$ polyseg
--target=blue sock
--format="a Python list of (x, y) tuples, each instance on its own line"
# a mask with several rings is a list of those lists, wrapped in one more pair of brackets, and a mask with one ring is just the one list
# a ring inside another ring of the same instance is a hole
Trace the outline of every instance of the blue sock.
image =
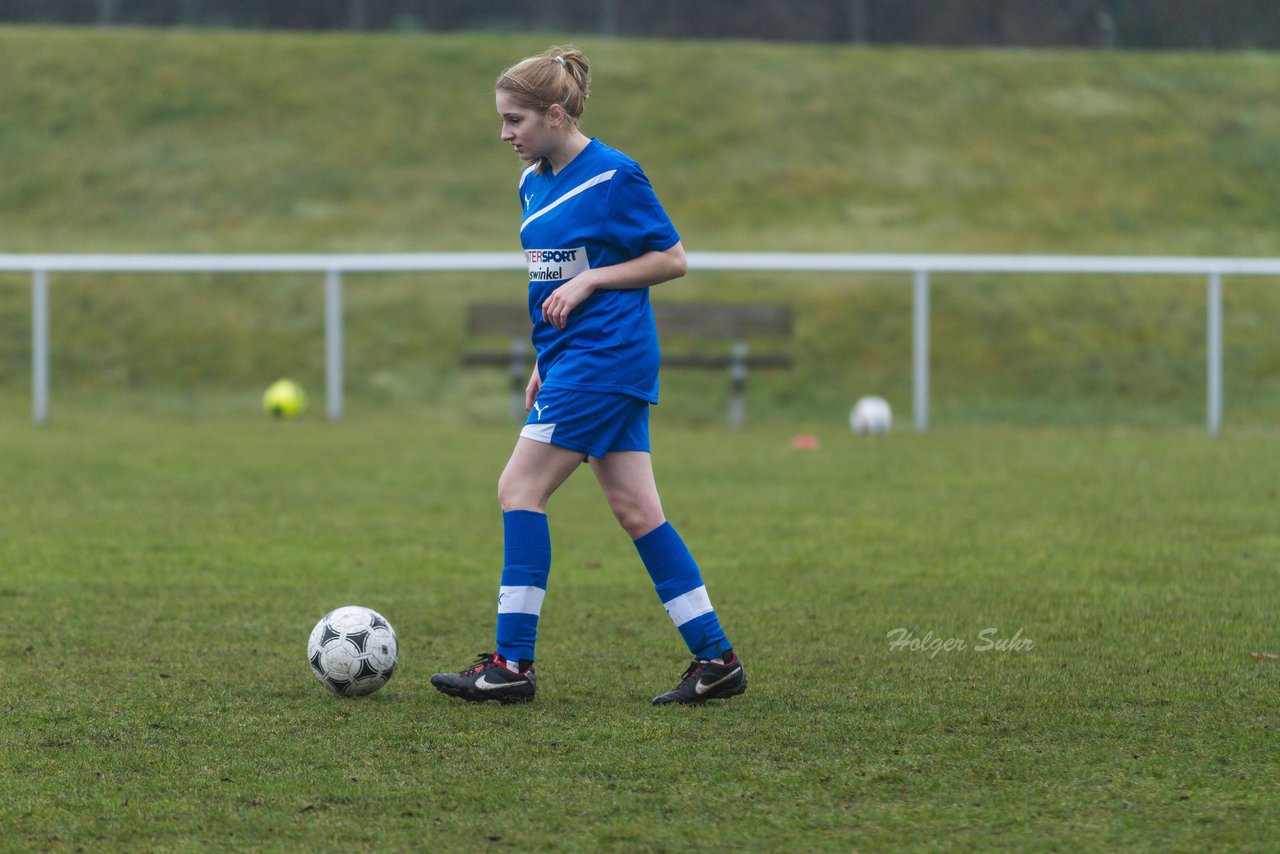
[(503, 513), (504, 535), (504, 559), (498, 604), (496, 651), (514, 665), (522, 661), (533, 662), (539, 615), (546, 589), (551, 563), (551, 543), (547, 515), (532, 511), (514, 510)]
[(708, 659), (719, 657), (731, 648), (711, 604), (694, 558), (678, 534), (668, 521), (660, 527), (633, 541), (649, 573), (659, 597), (695, 659)]

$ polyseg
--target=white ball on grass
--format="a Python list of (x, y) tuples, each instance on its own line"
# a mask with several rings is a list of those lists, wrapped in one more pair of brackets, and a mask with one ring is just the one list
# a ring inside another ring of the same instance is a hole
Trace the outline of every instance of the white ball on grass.
[(850, 413), (850, 426), (855, 433), (864, 434), (881, 434), (889, 431), (892, 426), (892, 412), (890, 406), (881, 396), (863, 396), (857, 400)]

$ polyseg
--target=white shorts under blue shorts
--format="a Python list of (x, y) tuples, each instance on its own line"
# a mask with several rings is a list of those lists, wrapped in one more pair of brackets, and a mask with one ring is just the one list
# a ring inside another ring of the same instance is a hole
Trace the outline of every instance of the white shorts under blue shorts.
[(649, 403), (643, 399), (624, 394), (583, 391), (543, 385), (521, 431), (521, 437), (558, 446), (596, 458), (603, 458), (607, 453), (626, 451), (650, 451), (649, 428)]

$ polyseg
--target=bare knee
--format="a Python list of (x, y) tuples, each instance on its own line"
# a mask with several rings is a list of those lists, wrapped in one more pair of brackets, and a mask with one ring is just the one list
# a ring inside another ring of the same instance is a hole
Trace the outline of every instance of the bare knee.
[(497, 495), (500, 507), (503, 512), (514, 510), (529, 510), (546, 513), (546, 500), (526, 483), (504, 471), (498, 482)]
[(619, 524), (633, 540), (641, 537), (658, 527), (665, 521), (660, 506), (655, 506), (647, 503), (620, 499), (610, 500), (610, 506)]
[(593, 470), (611, 509), (622, 528), (635, 540), (662, 525), (665, 520), (648, 452), (620, 452), (601, 459), (592, 459)]

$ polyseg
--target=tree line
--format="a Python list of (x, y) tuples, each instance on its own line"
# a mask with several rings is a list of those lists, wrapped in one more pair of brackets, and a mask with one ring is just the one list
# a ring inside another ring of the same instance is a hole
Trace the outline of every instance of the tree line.
[(1235, 50), (1280, 48), (1280, 0), (626, 0), (295, 0), (0, 0), (0, 22), (108, 26), (170, 26), (247, 28), (458, 31), (463, 30), (527, 31), (667, 38), (727, 38), (865, 44), (908, 44), (965, 46), (1072, 47)]

